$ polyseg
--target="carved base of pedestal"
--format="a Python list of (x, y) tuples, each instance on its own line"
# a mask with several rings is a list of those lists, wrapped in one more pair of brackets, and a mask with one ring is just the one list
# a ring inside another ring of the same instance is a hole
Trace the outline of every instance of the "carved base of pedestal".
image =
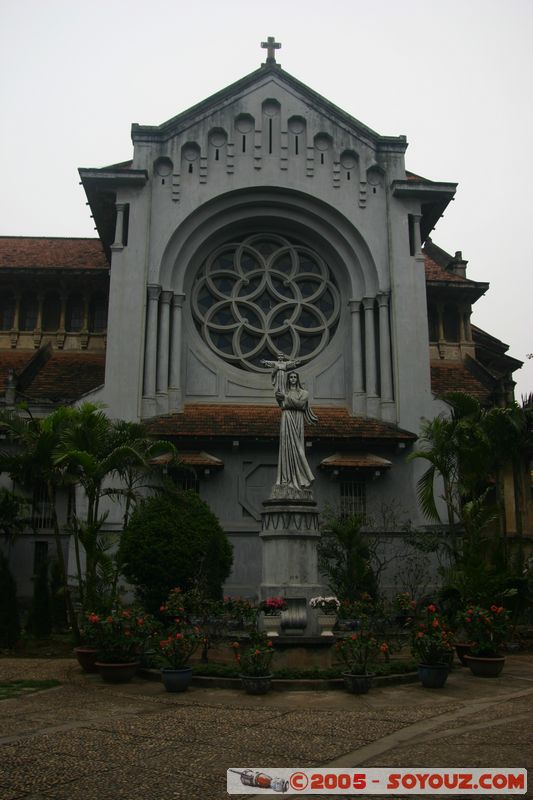
[(262, 572), (261, 599), (281, 594), (287, 601), (288, 607), (282, 616), (282, 626), (285, 635), (306, 636), (317, 635), (318, 631), (315, 615), (309, 608), (309, 600), (325, 590), (318, 577), (317, 554), (317, 543), (320, 535), (318, 509), (314, 500), (276, 497), (263, 502), (261, 539), (262, 543)]

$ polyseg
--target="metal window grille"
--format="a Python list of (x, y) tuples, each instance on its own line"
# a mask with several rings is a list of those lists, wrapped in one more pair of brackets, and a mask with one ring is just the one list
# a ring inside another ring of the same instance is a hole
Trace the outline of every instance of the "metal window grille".
[(170, 469), (167, 474), (171, 479), (176, 487), (176, 488), (184, 491), (188, 490), (192, 490), (199, 493), (199, 480), (197, 475), (193, 469)]
[(342, 517), (347, 517), (357, 515), (365, 516), (366, 512), (366, 486), (364, 482), (358, 481), (342, 481), (340, 484), (340, 513)]
[(48, 498), (47, 489), (46, 485), (39, 485), (34, 488), (32, 502), (32, 527), (36, 530), (45, 529), (49, 529), (53, 527), (53, 508)]

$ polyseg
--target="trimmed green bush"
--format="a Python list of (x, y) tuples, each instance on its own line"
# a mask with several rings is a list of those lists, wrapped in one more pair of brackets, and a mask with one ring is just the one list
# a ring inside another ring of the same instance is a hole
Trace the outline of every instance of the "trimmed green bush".
[(221, 595), (223, 583), (230, 573), (233, 558), (231, 546), (216, 517), (206, 503), (193, 491), (184, 491), (165, 495), (158, 495), (145, 500), (134, 513), (121, 538), (119, 557), (124, 575), (135, 587), (139, 600), (149, 612), (156, 614), (172, 588), (179, 586), (185, 591), (198, 587), (206, 596), (218, 599)]
[(10, 569), (8, 560), (4, 553), (0, 550), (0, 648), (12, 648), (20, 638), (20, 625), (17, 601), (16, 584)]

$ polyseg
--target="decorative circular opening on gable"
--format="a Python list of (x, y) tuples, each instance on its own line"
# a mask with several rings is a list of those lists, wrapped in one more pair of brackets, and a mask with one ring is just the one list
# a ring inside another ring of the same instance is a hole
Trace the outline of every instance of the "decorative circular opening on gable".
[(320, 354), (331, 340), (337, 328), (340, 315), (340, 292), (329, 267), (317, 252), (306, 246), (276, 234), (262, 233), (246, 237), (239, 241), (233, 240), (216, 248), (200, 267), (193, 286), (191, 302), (194, 320), (202, 339), (215, 354), (227, 362), (248, 371), (264, 372), (269, 370), (261, 364), (262, 360), (273, 360), (280, 352), (304, 364)]
[(157, 175), (163, 177), (167, 177), (172, 173), (173, 167), (173, 163), (170, 158), (162, 156), (156, 159), (154, 163), (154, 169)]
[(227, 136), (226, 132), (222, 129), (213, 129), (209, 135), (209, 142), (212, 146), (216, 148), (220, 148), (225, 145), (227, 140)]
[(241, 133), (245, 134), (251, 132), (254, 127), (254, 119), (251, 115), (247, 114), (241, 114), (236, 118), (235, 122), (235, 126), (237, 130)]
[(262, 105), (263, 112), (268, 116), (275, 116), (280, 114), (281, 107), (279, 102), (276, 99), (270, 98), (264, 101)]
[(297, 135), (301, 134), (305, 129), (305, 120), (301, 117), (296, 116), (292, 117), (288, 120), (288, 128), (290, 133)]

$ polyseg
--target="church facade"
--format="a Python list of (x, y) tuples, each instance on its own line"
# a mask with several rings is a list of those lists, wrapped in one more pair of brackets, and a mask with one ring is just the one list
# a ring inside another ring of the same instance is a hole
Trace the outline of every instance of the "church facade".
[(489, 285), (468, 280), (462, 253), (447, 254), (429, 236), (456, 192), (456, 184), (428, 180), (405, 170), (406, 137), (379, 135), (281, 69), (270, 46), (266, 62), (254, 72), (160, 126), (132, 125), (133, 160), (99, 169), (79, 170), (99, 236), (99, 240), (0, 239), (0, 280), (4, 289), (0, 312), (0, 360), (5, 381), (5, 405), (26, 397), (41, 412), (57, 403), (85, 398), (104, 402), (111, 417), (145, 421), (151, 434), (173, 440), (187, 469), (182, 481), (194, 484), (219, 517), (235, 548), (235, 566), (227, 590), (233, 594), (254, 595), (261, 575), (260, 514), (275, 479), (280, 412), (275, 399), (271, 365), (283, 354), (297, 371), (318, 421), (306, 427), (306, 454), (315, 477), (314, 492), (320, 507), (368, 515), (378, 528), (385, 514), (399, 531), (408, 519), (417, 527), (426, 525), (417, 507), (416, 483), (421, 467), (405, 461), (423, 421), (444, 409), (438, 394), (454, 389), (470, 392), (489, 405), (512, 398), (512, 372), (520, 363), (506, 355), (507, 346), (470, 324), (471, 307)]

